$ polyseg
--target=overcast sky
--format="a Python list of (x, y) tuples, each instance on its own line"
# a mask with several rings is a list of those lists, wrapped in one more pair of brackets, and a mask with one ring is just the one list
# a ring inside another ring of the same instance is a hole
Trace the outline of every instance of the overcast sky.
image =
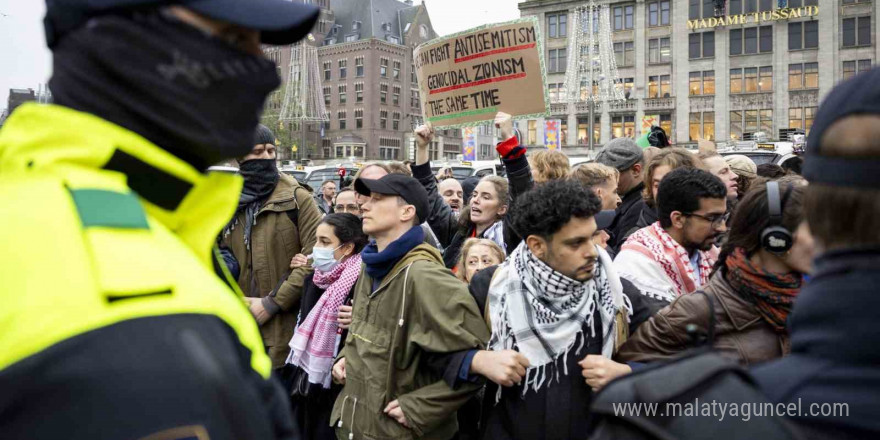
[[(51, 53), (46, 49), (42, 23), (45, 7), (45, 0), (0, 0), (0, 110), (6, 107), (9, 88), (37, 88), (38, 84), (47, 82), (51, 72)], [(425, 0), (435, 30), (442, 35), (449, 34), (488, 23), (505, 21), (519, 17), (518, 4), (520, 0)], [(366, 1), (368, 0), (343, 0), (346, 1)], [(334, 1), (342, 0), (331, 0), (331, 8)]]

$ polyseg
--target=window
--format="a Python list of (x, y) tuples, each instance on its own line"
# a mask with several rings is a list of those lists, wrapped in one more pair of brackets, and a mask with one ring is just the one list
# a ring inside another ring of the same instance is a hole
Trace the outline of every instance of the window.
[(533, 120), (529, 120), (528, 122), (527, 135), (527, 139), (528, 145), (537, 145), (537, 121)]
[(612, 117), (612, 139), (623, 137), (628, 137), (633, 138), (635, 134), (635, 115), (619, 115)]
[(649, 63), (667, 63), (671, 61), (671, 57), (670, 38), (666, 37), (667, 38), (651, 39), (649, 41)]
[(814, 117), (818, 107), (805, 107), (801, 108), (789, 108), (789, 128), (805, 130), (808, 134), (812, 126)]
[(344, 84), (342, 84), (338, 86), (339, 99), (339, 103), (344, 105), (347, 101), (346, 96), (346, 92), (347, 86)]
[(789, 90), (813, 89), (818, 88), (818, 63), (806, 63), (804, 64), (791, 64), (789, 67)]
[(363, 77), (364, 75), (364, 57), (359, 57), (355, 59), (356, 75), (356, 77)]
[(548, 71), (551, 73), (558, 72), (565, 72), (567, 64), (566, 49), (554, 49), (549, 51), (549, 67)]
[(658, 76), (649, 76), (648, 91), (648, 98), (663, 98), (670, 97), (671, 95), (670, 75), (662, 75)]
[(613, 30), (615, 31), (633, 29), (634, 25), (634, 5), (628, 5), (626, 6), (617, 6), (613, 8)]
[(701, 72), (690, 72), (689, 77), (689, 95), (714, 95), (714, 71), (705, 71)]
[(772, 26), (763, 26), (741, 29), (731, 29), (729, 34), (730, 36), (730, 55), (736, 55), (772, 52)]
[(363, 109), (356, 109), (355, 112), (355, 116), (356, 128), (359, 129), (363, 128)]
[(818, 21), (809, 21), (805, 22), (789, 23), (789, 50), (795, 50), (817, 48), (819, 43), (818, 40)]
[(426, 25), (420, 25), (420, 38), (424, 39), (428, 38), (429, 33)]
[(731, 69), (729, 77), (730, 81), (729, 90), (730, 88), (730, 94), (736, 94), (743, 93), (743, 86), (742, 69)]
[(346, 78), (347, 70), (347, 60), (340, 60), (338, 61), (339, 71), (339, 78), (342, 79)]
[(742, 139), (743, 133), (743, 111), (731, 111), (730, 114), (730, 131), (729, 129), (730, 138), (734, 140)]
[(392, 105), (399, 106), (400, 101), (400, 97), (401, 87), (396, 85), (395, 85), (393, 89)]
[(670, 23), (670, 0), (663, 0), (661, 1), (648, 3), (648, 22), (649, 26), (668, 26)]
[[(589, 117), (580, 117), (577, 119), (578, 127), (578, 145), (588, 145), (589, 143), (588, 133)], [(593, 140), (594, 144), (600, 142), (601, 123), (601, 119), (599, 115), (594, 116), (592, 132)]]
[(388, 61), (390, 61), (386, 58), (382, 58), (381, 60), (380, 58), (380, 76), (383, 77), (387, 77)]
[(339, 110), (337, 114), (337, 118), (339, 122), (339, 129), (342, 130), (346, 129), (346, 111), (344, 110)]
[[(788, 8), (797, 8), (803, 6), (818, 6), (818, 0), (788, 0)], [(853, 2), (851, 0), (843, 0), (844, 4)], [(855, 0), (858, 1), (866, 1), (864, 0)], [(866, 0), (869, 1), (871, 0)]]
[(399, 61), (394, 61), (393, 64), (393, 70), (392, 75), (395, 80), (399, 80), (400, 76), (401, 62)]
[(411, 64), (411, 83), (415, 85), (416, 84), (418, 83), (417, 73), (415, 69), (414, 64)]
[(356, 83), (355, 86), (356, 98), (356, 102), (359, 103), (363, 102), (363, 94), (364, 84), (362, 83)]
[(411, 90), (411, 106), (414, 112), (415, 111), (420, 107), (419, 100), (419, 92), (416, 90)]
[(629, 99), (631, 95), (631, 92), (634, 86), (634, 78), (623, 78), (615, 82), (615, 86), (619, 89), (623, 91), (625, 99)]
[(843, 19), (843, 24), (842, 28), (843, 32), (843, 47), (867, 46), (871, 44), (871, 17), (868, 16)]
[(699, 140), (714, 140), (715, 136), (715, 129), (714, 112), (697, 112), (689, 114), (689, 137), (690, 141), (695, 142)]
[(392, 126), (393, 130), (399, 130), (400, 124), (400, 119), (401, 115), (398, 111), (393, 114)]
[(388, 85), (389, 84), (380, 84), (380, 102), (383, 104), (387, 104)]
[(615, 59), (618, 66), (633, 66), (635, 57), (634, 52), (634, 42), (619, 42), (614, 44)]
[(323, 63), (324, 76), (324, 80), (331, 80), (331, 62), (328, 61)]
[(758, 90), (758, 68), (743, 68), (744, 74), (744, 93), (756, 93)]
[(689, 0), (689, 19), (691, 20), (703, 18), (710, 18), (715, 16), (715, 0)]
[(359, 34), (355, 34), (349, 34), (344, 37), (344, 41), (347, 42), (354, 42), (358, 40), (359, 38)]
[(667, 133), (671, 136), (672, 134), (672, 114), (659, 114), (660, 122), (660, 127)]
[(386, 129), (387, 127), (388, 112), (385, 110), (380, 110), (380, 128), (382, 129)]
[(772, 70), (772, 66), (767, 66), (763, 67), (760, 67), (759, 71), (758, 88), (760, 92), (768, 92), (772, 91), (773, 75)]
[(708, 31), (710, 32), (695, 33), (689, 34), (689, 58), (693, 59), (702, 58), (710, 58), (714, 57), (715, 39), (715, 31)]
[(327, 86), (323, 87), (323, 92), (325, 105), (330, 105), (331, 93), (331, 88), (330, 86)]
[(843, 75), (842, 79), (846, 80), (854, 76), (859, 73), (865, 72), (871, 69), (872, 62), (869, 58), (865, 60), (851, 61), (847, 61), (843, 62)]
[(567, 36), (567, 14), (563, 13), (547, 14), (548, 30), (548, 38), (563, 38)]
[(559, 102), (563, 100), (564, 96), (564, 83), (557, 83), (553, 84), (548, 84), (548, 91), (550, 102)]
[(758, 131), (772, 132), (772, 127), (773, 109), (762, 109), (760, 110), (730, 111), (730, 137), (735, 140), (740, 139), (747, 133), (752, 134)]

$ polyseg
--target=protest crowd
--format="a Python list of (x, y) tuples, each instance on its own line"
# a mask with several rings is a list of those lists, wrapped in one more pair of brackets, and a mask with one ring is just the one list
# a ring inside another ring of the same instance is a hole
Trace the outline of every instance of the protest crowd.
[[(435, 134), (432, 124), (418, 126), (413, 163), (369, 163), (352, 179), (328, 180), (313, 190), (278, 170), (272, 129), (258, 124), (261, 105), (279, 81), (274, 65), (261, 56), (260, 44), (290, 44), (303, 38), (317, 18), (317, 9), (302, 3), (260, 0), (242, 14), (222, 5), (240, 2), (49, 1), (45, 27), (54, 58), (53, 105), (23, 105), (0, 131), (0, 234), (5, 251), (0, 269), (0, 439), (432, 439), (743, 438), (868, 439), (880, 436), (880, 320), (880, 144), (880, 68), (837, 85), (817, 111), (801, 169), (764, 170), (746, 157), (674, 148), (661, 134), (647, 150), (628, 137), (607, 142), (593, 161), (573, 167), (560, 150), (527, 152), (505, 110), (492, 115), (500, 136), (496, 149), (505, 173), (465, 183), (432, 171), (429, 150)], [(848, 414), (767, 414), (759, 421), (617, 414), (607, 409), (614, 403), (685, 401), (692, 398), (789, 405), (848, 403)], [(236, 159), (240, 176), (204, 171), (224, 159)], [(180, 63), (155, 70), (168, 57)], [(192, 59), (209, 66), (195, 73)]]

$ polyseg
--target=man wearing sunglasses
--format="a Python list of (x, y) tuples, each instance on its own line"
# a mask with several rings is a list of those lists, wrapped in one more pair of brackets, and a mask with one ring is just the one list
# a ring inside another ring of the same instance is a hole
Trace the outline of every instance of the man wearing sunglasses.
[(0, 134), (0, 198), (0, 280), (0, 429), (0, 438), (129, 439), (292, 439), (288, 398), (274, 379), (261, 334), (240, 293), (213, 246), (220, 230), (234, 214), (242, 187), (241, 177), (205, 171), (223, 160), (247, 155), (254, 146), (254, 135), (266, 97), (281, 84), (274, 64), (262, 55), (261, 44), (289, 45), (306, 36), (318, 18), (318, 7), (281, 0), (48, 0), (45, 26), (48, 45), (53, 52), (52, 105), (23, 104), (8, 119)]
[(634, 233), (622, 247), (614, 262), (615, 268), (621, 276), (636, 285), (644, 294), (661, 301), (670, 302), (680, 295), (692, 292), (707, 282), (718, 255), (718, 250), (714, 245), (716, 238), (725, 232), (728, 215), (726, 205), (727, 189), (721, 179), (706, 171), (690, 168), (679, 168), (666, 175), (660, 184), (657, 199), (659, 221)]

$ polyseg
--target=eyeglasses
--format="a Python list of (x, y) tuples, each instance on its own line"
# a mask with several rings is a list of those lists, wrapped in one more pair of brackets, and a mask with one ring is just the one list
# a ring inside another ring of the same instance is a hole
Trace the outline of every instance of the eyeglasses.
[(701, 214), (693, 213), (687, 213), (683, 215), (697, 217), (710, 222), (712, 227), (717, 228), (727, 223), (730, 217), (730, 213), (720, 214), (721, 215), (706, 216)]
[(346, 205), (339, 204), (334, 206), (335, 212), (344, 213), (359, 214), (361, 211), (360, 207), (356, 204), (352, 204)]

